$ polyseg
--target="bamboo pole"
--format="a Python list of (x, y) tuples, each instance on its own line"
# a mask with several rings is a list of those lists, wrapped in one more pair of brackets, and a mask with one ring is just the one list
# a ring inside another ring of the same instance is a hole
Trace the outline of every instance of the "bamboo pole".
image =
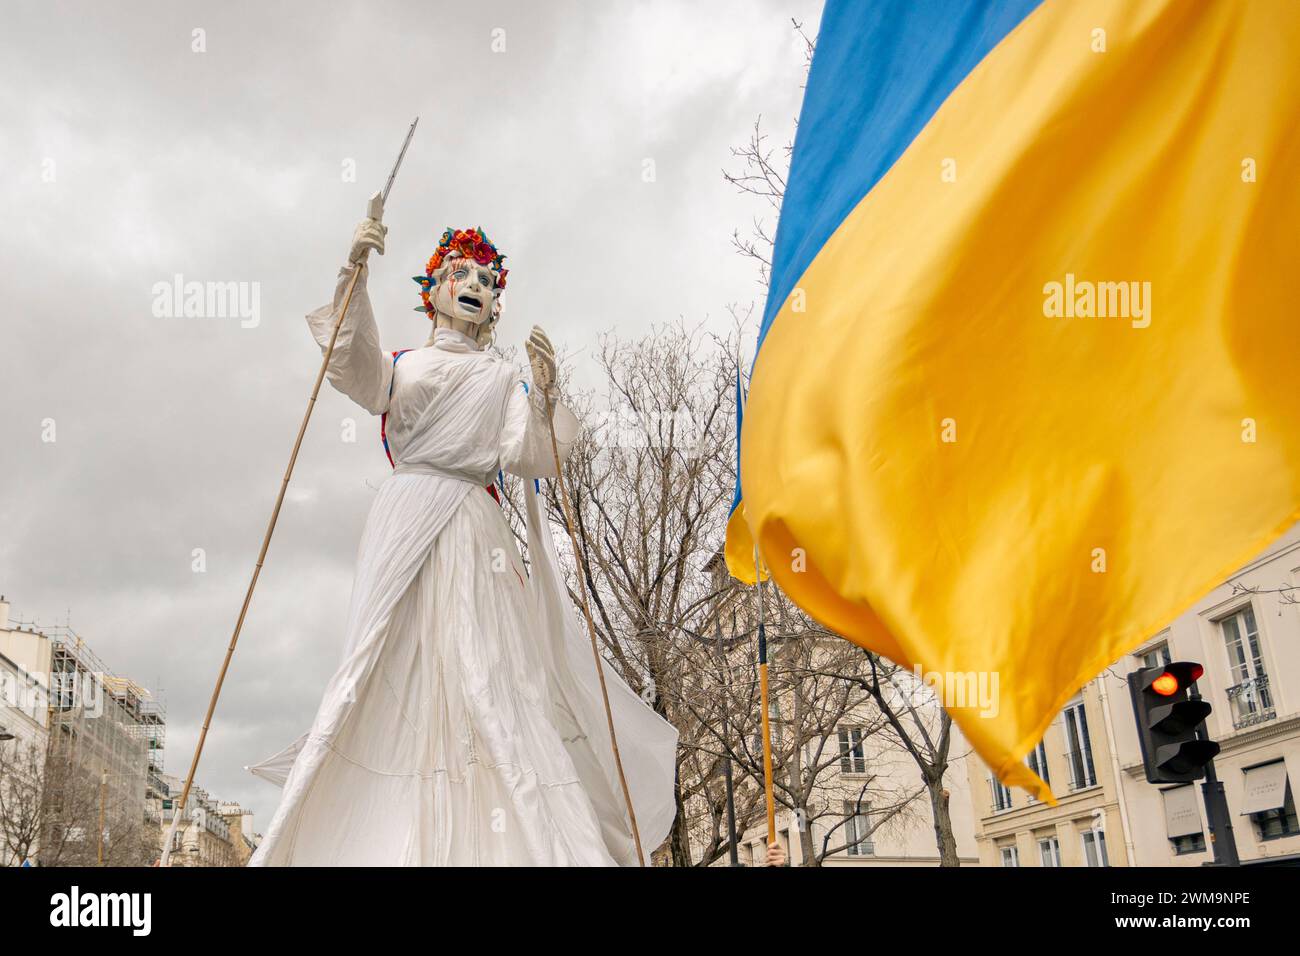
[(548, 421), (548, 427), (565, 522), (578, 567), (578, 590), (581, 606), (586, 622), (605, 712), (616, 769), (624, 798), (634, 840), (639, 866), (645, 867), (644, 854), (632, 800), (622, 764), (602, 662), (598, 647), (597, 635), (589, 605), (585, 582), (586, 563), (584, 554), (579, 545), (571, 512), (571, 507), (560, 459), (553, 417), (553, 398), (543, 393)]

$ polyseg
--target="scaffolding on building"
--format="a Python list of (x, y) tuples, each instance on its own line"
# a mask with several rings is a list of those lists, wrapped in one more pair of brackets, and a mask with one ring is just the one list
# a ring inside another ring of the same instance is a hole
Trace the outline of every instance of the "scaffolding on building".
[(135, 681), (114, 675), (70, 626), (41, 629), (51, 646), (50, 727), (46, 765), (47, 837), (41, 841), (50, 854), (59, 853), (59, 863), (138, 862), (149, 854), (144, 828), (147, 793), (161, 772), (161, 755), (165, 738), (165, 708)]

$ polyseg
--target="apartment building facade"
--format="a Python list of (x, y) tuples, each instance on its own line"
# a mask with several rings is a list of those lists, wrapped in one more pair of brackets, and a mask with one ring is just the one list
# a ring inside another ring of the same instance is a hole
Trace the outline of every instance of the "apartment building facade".
[(14, 646), (15, 642), (4, 639), (7, 634), (8, 603), (0, 596), (0, 788), (4, 788), (2, 805), (5, 813), (0, 814), (0, 866), (16, 866), (32, 862), (39, 852), (39, 817), (31, 804), (40, 788), (44, 755), (48, 747), (49, 718), (48, 697), (48, 652), (43, 658), (34, 647)]
[[(806, 844), (820, 858), (822, 867), (919, 867), (940, 865), (930, 800), (917, 766), (896, 742), (883, 733), (872, 733), (869, 714), (860, 722), (846, 720), (827, 743), (838, 756), (838, 765), (821, 781), (815, 800), (840, 809), (811, 821), (783, 807), (776, 812), (777, 839), (791, 866), (803, 865)], [(946, 798), (960, 866), (978, 864), (973, 812), (968, 786), (968, 761), (978, 761), (954, 725), (950, 764), (945, 777)], [(745, 866), (763, 866), (766, 860), (767, 832), (765, 819), (742, 834), (738, 844), (738, 864)], [(889, 780), (888, 808), (876, 806), (872, 799), (858, 799), (863, 789), (877, 789), (876, 780)]]
[(1194, 866), (1210, 862), (1214, 856), (1201, 784), (1162, 786), (1147, 784), (1124, 677), (1133, 670), (1175, 660), (1199, 661), (1205, 669), (1197, 690), (1213, 707), (1206, 730), (1222, 746), (1214, 765), (1225, 792), (1238, 857), (1243, 864), (1300, 862), (1300, 832), (1294, 790), (1300, 779), (1300, 525), (1295, 528), (1102, 677), (1112, 691), (1123, 797), (1131, 818), (1134, 855), (1140, 866)]
[[(187, 800), (183, 818), (174, 835), (169, 865), (180, 867), (225, 867), (242, 866), (251, 855), (241, 831), (244, 820), (243, 811), (215, 800), (203, 787), (193, 785)], [(160, 774), (161, 791), (149, 803), (147, 818), (155, 828), (160, 847), (170, 829), (175, 807), (183, 787), (183, 780), (172, 775)], [(247, 822), (251, 830), (251, 815)]]
[(1135, 670), (1176, 660), (1197, 661), (1205, 668), (1197, 690), (1214, 706), (1206, 730), (1223, 748), (1214, 765), (1225, 789), (1238, 855), (1243, 863), (1300, 861), (1300, 831), (1292, 786), (1300, 771), (1300, 529), (1299, 525), (1132, 653), (1115, 663), (1081, 690), (1056, 718), (1026, 762), (1049, 782), (1060, 804), (1053, 808), (1003, 786), (976, 759), (969, 762), (980, 863), (991, 866), (1146, 866), (1201, 865), (1214, 860), (1201, 783), (1170, 787), (1146, 782), (1126, 676)]
[(253, 813), (239, 804), (231, 802), (219, 802), (216, 807), (216, 812), (225, 819), (229, 827), (234, 861), (233, 865), (242, 867), (247, 864), (260, 841), (260, 836), (254, 832)]
[[(931, 797), (919, 767), (881, 713), (880, 707), (856, 684), (871, 672), (863, 651), (824, 630), (789, 625), (780, 594), (769, 592), (770, 717), (776, 777), (787, 786), (776, 810), (776, 835), (790, 865), (851, 866), (937, 866), (940, 862)], [(736, 785), (745, 792), (738, 804), (760, 808), (736, 839), (738, 865), (765, 866), (768, 836), (762, 798), (759, 760), (762, 750), (756, 682), (756, 593), (745, 590), (733, 592), (718, 608), (718, 655), (726, 661), (729, 687), (714, 683), (699, 691), (717, 700), (732, 696), (740, 708), (732, 713), (731, 746), (746, 753), (748, 765)], [(955, 726), (951, 726), (947, 768), (938, 798), (947, 805), (958, 863), (969, 866), (977, 861), (967, 767), (971, 749)], [(911, 674), (882, 661), (881, 677), (910, 732), (938, 742), (941, 712), (930, 690)], [(719, 593), (724, 593), (728, 573), (720, 552), (705, 567)], [(791, 810), (791, 790), (801, 790), (802, 807)], [(714, 865), (728, 865), (726, 855)]]
[(1128, 826), (1118, 783), (1121, 773), (1115, 754), (1112, 704), (1115, 691), (1099, 680), (1088, 683), (1054, 720), (1025, 762), (1050, 785), (1059, 803), (1054, 808), (1019, 790), (1010, 789), (997, 780), (982, 762), (974, 758), (968, 762), (979, 862), (985, 866), (1122, 866), (1132, 864), (1125, 836)]
[[(33, 798), (39, 798), (40, 840), (34, 862), (40, 865), (142, 865), (157, 857), (144, 826), (151, 742), (160, 735), (162, 715), (149, 693), (133, 681), (113, 675), (82, 638), (68, 626), (39, 627), (31, 623), (10, 620), (9, 604), (0, 600), (0, 653), (44, 689), (45, 745), (32, 771), (39, 779)], [(42, 706), (33, 704), (32, 718)]]

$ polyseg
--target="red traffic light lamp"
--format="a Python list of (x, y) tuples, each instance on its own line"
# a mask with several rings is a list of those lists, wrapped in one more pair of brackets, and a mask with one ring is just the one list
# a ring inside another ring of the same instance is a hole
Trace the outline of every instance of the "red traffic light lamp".
[(1162, 696), (1169, 697), (1174, 695), (1199, 679), (1203, 674), (1203, 668), (1200, 664), (1191, 662), (1178, 662), (1163, 669), (1162, 673), (1151, 681), (1149, 689)]
[(1171, 696), (1177, 692), (1180, 687), (1180, 684), (1175, 676), (1165, 671), (1151, 683), (1151, 689), (1162, 696)]

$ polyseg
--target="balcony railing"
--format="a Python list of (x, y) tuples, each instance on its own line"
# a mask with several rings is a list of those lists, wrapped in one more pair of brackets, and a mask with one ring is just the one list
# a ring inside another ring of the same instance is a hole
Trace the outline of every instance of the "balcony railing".
[(1234, 729), (1240, 729), (1261, 723), (1273, 718), (1275, 714), (1267, 675), (1258, 675), (1227, 689), (1227, 696), (1232, 710)]

